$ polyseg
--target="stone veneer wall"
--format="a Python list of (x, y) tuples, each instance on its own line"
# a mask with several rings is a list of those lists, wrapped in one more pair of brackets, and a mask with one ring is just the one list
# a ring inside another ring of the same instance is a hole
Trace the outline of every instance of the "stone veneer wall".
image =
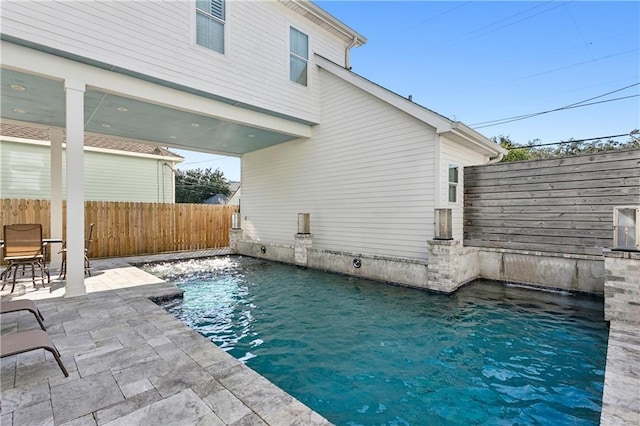
[(427, 285), (427, 265), (425, 261), (419, 260), (397, 258), (331, 251), (313, 248), (309, 250), (307, 266), (316, 269), (340, 273), (407, 286), (425, 289), (434, 290)]
[(479, 248), (478, 259), (481, 277), (500, 281), (525, 284), (542, 287), (600, 295), (604, 295), (604, 258), (600, 256), (571, 254), (560, 254), (545, 252), (505, 249)]
[(615, 425), (640, 425), (640, 252), (604, 251), (606, 276), (605, 287), (605, 317), (610, 323), (609, 338), (600, 424), (604, 426)]
[(605, 319), (609, 321), (614, 320), (619, 320), (640, 325), (640, 252), (609, 251), (605, 251), (605, 264), (606, 278), (604, 292), (605, 290)]
[[(559, 254), (518, 250), (466, 247), (458, 240), (432, 240), (427, 242), (428, 261), (342, 252), (314, 248), (312, 235), (298, 234), (294, 246), (259, 242), (241, 239), (241, 234), (234, 230), (231, 240), (232, 249), (240, 254), (304, 266), (317, 269), (340, 273), (439, 292), (451, 293), (464, 284), (478, 278), (482, 278), (575, 292), (604, 295), (604, 257), (599, 256)], [(359, 267), (354, 266), (355, 259), (359, 260)]]

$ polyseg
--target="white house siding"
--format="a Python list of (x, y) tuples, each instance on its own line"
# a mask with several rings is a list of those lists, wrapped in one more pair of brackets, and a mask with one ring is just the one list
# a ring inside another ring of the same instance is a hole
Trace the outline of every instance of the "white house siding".
[(345, 252), (422, 259), (426, 259), (426, 240), (432, 237), (434, 194), (434, 129), (323, 70), (320, 75), (322, 93), (322, 124), (316, 127), (312, 140), (291, 142), (244, 155), (242, 163), (243, 200), (241, 205), (245, 238), (271, 243), (292, 245), (297, 228), (297, 212), (310, 212), (314, 247)]
[[(173, 203), (173, 190), (170, 169), (162, 165), (163, 161), (148, 158), (124, 156), (100, 152), (85, 152), (85, 199), (97, 201), (123, 201)], [(164, 177), (165, 185), (161, 185)]]
[[(85, 200), (98, 201), (173, 202), (173, 183), (171, 170), (156, 159), (121, 155), (103, 152), (85, 151)], [(48, 145), (37, 145), (2, 141), (0, 145), (0, 198), (50, 199), (51, 195), (50, 172), (50, 150)], [(64, 172), (66, 163), (63, 149), (63, 195), (66, 199), (66, 178)]]
[(195, 44), (195, 1), (72, 1), (40, 2), (34, 7), (33, 2), (3, 1), (1, 17), (2, 33), (167, 81), (195, 88), (206, 92), (314, 122), (318, 122), (319, 104), (317, 87), (318, 69), (309, 66), (309, 87), (304, 87), (289, 80), (289, 25), (293, 26), (309, 35), (310, 60), (314, 52), (338, 63), (344, 62), (345, 42), (276, 1), (227, 1), (226, 51), (223, 55)]
[[(467, 166), (483, 164), (487, 162), (487, 157), (464, 146), (458, 143), (453, 142), (445, 137), (441, 137), (440, 154), (440, 171), (439, 208), (452, 208), (453, 239), (462, 240), (463, 236), (463, 211), (464, 177), (463, 168)], [(459, 167), (458, 176), (458, 186), (457, 203), (452, 203), (448, 201), (448, 173), (449, 165), (456, 165)]]
[(25, 194), (34, 194), (28, 198), (41, 199), (50, 199), (50, 151), (48, 147), (37, 146), (19, 143), (0, 142), (0, 198), (25, 198)]

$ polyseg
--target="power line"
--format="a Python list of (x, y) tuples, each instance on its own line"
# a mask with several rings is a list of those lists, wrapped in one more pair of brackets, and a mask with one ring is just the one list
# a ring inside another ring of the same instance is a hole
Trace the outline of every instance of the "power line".
[(635, 83), (594, 97), (593, 97), (577, 102), (561, 107), (539, 112), (504, 118), (471, 124), (470, 126), (477, 129), (494, 126), (511, 122), (518, 121), (554, 112), (598, 104), (621, 100), (640, 96), (638, 94), (589, 103), (590, 101), (640, 85), (640, 83)]
[[(548, 12), (559, 7), (563, 6), (566, 2), (544, 10), (533, 15), (528, 16), (513, 22), (504, 25), (484, 32), (481, 31), (492, 27), (502, 22), (507, 21), (512, 18), (522, 15), (532, 10), (545, 6), (551, 2), (549, 1), (542, 4), (534, 6), (525, 10), (508, 16), (492, 23), (470, 31), (463, 34), (458, 38), (441, 44), (443, 46), (474, 40), (482, 36), (502, 29)], [(479, 34), (473, 34), (479, 32)]]
[(519, 117), (515, 117), (512, 119), (505, 120), (497, 123), (474, 127), (474, 129), (478, 129), (482, 128), (491, 127), (498, 125), (505, 124), (512, 122), (519, 121), (530, 118), (554, 112), (588, 106), (605, 103), (621, 100), (632, 98), (640, 96), (640, 94), (635, 94), (637, 95), (632, 95), (595, 102), (568, 107), (564, 107), (542, 112)]
[(550, 143), (540, 144), (521, 146), (512, 148), (507, 148), (509, 151), (519, 149), (528, 149), (540, 147), (545, 146), (558, 145), (583, 142), (607, 139), (607, 140), (626, 136), (630, 136), (635, 132), (635, 130), (629, 133), (613, 135), (582, 139), (565, 141), (554, 142)]
[[(504, 25), (481, 33), (473, 37), (462, 41), (470, 41), (480, 37), (494, 32), (516, 24), (533, 18), (539, 15), (543, 14), (567, 4), (569, 2), (565, 2), (550, 8), (529, 16), (523, 18)], [(519, 13), (484, 27), (482, 28), (486, 28), (508, 19), (515, 16), (522, 14), (539, 6), (535, 6), (531, 8)], [(546, 4), (551, 2), (547, 2)]]
[(557, 68), (532, 74), (514, 79), (499, 84), (511, 83), (526, 79), (564, 70), (586, 64), (599, 61), (603, 59), (607, 59), (638, 51), (639, 49), (636, 48), (618, 52), (611, 54), (588, 60), (575, 63)]
[(404, 28), (394, 33), (389, 34), (388, 36), (394, 36), (403, 32), (405, 32), (417, 27), (424, 25), (426, 23), (451, 12), (457, 9), (465, 6), (471, 3), (471, 1), (466, 1), (466, 2), (446, 10), (440, 13), (430, 17), (418, 23)]

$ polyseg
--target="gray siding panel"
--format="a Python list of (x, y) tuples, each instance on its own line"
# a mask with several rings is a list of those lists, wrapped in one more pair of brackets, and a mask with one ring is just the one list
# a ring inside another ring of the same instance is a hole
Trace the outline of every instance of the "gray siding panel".
[(529, 250), (572, 254), (601, 255), (603, 248), (612, 246), (613, 226), (613, 206), (640, 204), (640, 150), (627, 150), (550, 160), (542, 160), (467, 167), (464, 172), (465, 185), (464, 244), (471, 246)]

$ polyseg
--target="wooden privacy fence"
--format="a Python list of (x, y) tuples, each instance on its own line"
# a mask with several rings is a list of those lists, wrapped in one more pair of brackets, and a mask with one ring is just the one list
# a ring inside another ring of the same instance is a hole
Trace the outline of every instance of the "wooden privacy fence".
[[(237, 206), (227, 206), (196, 204), (176, 204), (87, 201), (85, 205), (85, 229), (91, 223), (95, 224), (89, 257), (97, 258), (112, 257), (205, 249), (224, 247), (229, 246), (229, 229), (231, 225), (231, 215), (239, 210)], [(45, 238), (51, 237), (50, 214), (50, 200), (0, 199), (0, 225), (16, 223), (42, 223)], [(66, 235), (66, 203), (63, 201), (63, 236)]]
[(528, 250), (571, 254), (602, 255), (602, 248), (611, 247), (613, 240), (613, 206), (640, 204), (640, 150), (626, 150), (550, 160), (541, 160), (468, 167), (464, 171), (464, 244), (470, 246)]

